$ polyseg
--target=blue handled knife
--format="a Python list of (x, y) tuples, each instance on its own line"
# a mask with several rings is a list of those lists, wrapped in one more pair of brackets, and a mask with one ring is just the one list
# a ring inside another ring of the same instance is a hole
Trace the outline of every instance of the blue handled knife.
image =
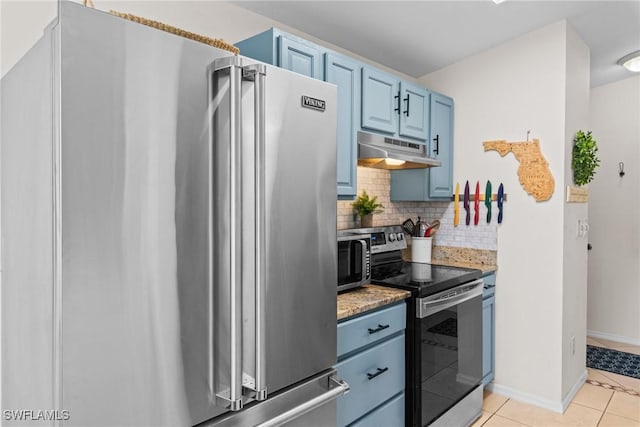
[(498, 190), (497, 197), (497, 203), (499, 211), (498, 216), (498, 223), (502, 223), (503, 217), (503, 208), (504, 188), (502, 183), (501, 183)]
[(492, 214), (491, 211), (492, 199), (491, 201), (492, 193), (492, 185), (490, 181), (488, 180), (486, 184), (485, 193), (485, 198), (484, 202), (487, 209), (487, 214), (486, 219), (487, 223), (490, 223)]

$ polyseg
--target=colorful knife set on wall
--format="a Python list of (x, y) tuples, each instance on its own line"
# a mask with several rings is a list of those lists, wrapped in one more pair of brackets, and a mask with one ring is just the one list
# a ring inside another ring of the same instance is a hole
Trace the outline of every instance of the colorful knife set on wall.
[[(492, 184), (488, 180), (485, 187), (484, 197), (480, 193), (480, 183), (476, 180), (475, 192), (472, 196), (470, 192), (469, 181), (466, 181), (463, 196), (463, 207), (466, 212), (465, 224), (468, 226), (471, 222), (471, 202), (473, 202), (474, 217), (473, 220), (474, 225), (478, 225), (479, 219), (480, 201), (484, 199), (484, 203), (487, 208), (486, 222), (490, 224), (492, 217)], [(459, 183), (456, 183), (454, 197), (454, 226), (458, 226), (460, 217), (460, 188)], [(503, 217), (504, 185), (500, 183), (496, 197), (498, 212), (497, 222), (502, 223)]]

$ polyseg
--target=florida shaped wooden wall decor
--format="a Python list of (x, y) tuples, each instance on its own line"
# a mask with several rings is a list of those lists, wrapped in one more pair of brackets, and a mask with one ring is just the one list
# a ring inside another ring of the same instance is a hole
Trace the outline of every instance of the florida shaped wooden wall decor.
[(554, 192), (555, 182), (550, 169), (549, 164), (541, 152), (539, 140), (534, 138), (533, 141), (519, 142), (508, 142), (505, 140), (483, 141), (484, 151), (488, 151), (495, 150), (503, 157), (511, 151), (519, 162), (518, 175), (520, 183), (528, 194), (533, 196), (537, 202), (549, 200)]

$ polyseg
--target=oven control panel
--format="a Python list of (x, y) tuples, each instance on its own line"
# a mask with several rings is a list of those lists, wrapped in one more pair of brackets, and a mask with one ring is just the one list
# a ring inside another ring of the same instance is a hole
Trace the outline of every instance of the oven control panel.
[(407, 245), (402, 227), (398, 225), (399, 226), (391, 226), (355, 229), (349, 230), (352, 233), (359, 233), (366, 234), (371, 236), (371, 253), (373, 254), (398, 250), (406, 249)]

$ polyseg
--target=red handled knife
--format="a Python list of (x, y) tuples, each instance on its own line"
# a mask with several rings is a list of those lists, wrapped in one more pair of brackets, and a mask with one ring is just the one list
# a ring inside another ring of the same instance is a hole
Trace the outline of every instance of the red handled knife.
[(463, 206), (466, 211), (466, 225), (468, 226), (470, 223), (470, 196), (469, 183), (467, 179), (465, 186), (463, 200)]
[(479, 221), (479, 212), (480, 192), (479, 181), (477, 181), (475, 190), (474, 201), (474, 225), (478, 225)]

